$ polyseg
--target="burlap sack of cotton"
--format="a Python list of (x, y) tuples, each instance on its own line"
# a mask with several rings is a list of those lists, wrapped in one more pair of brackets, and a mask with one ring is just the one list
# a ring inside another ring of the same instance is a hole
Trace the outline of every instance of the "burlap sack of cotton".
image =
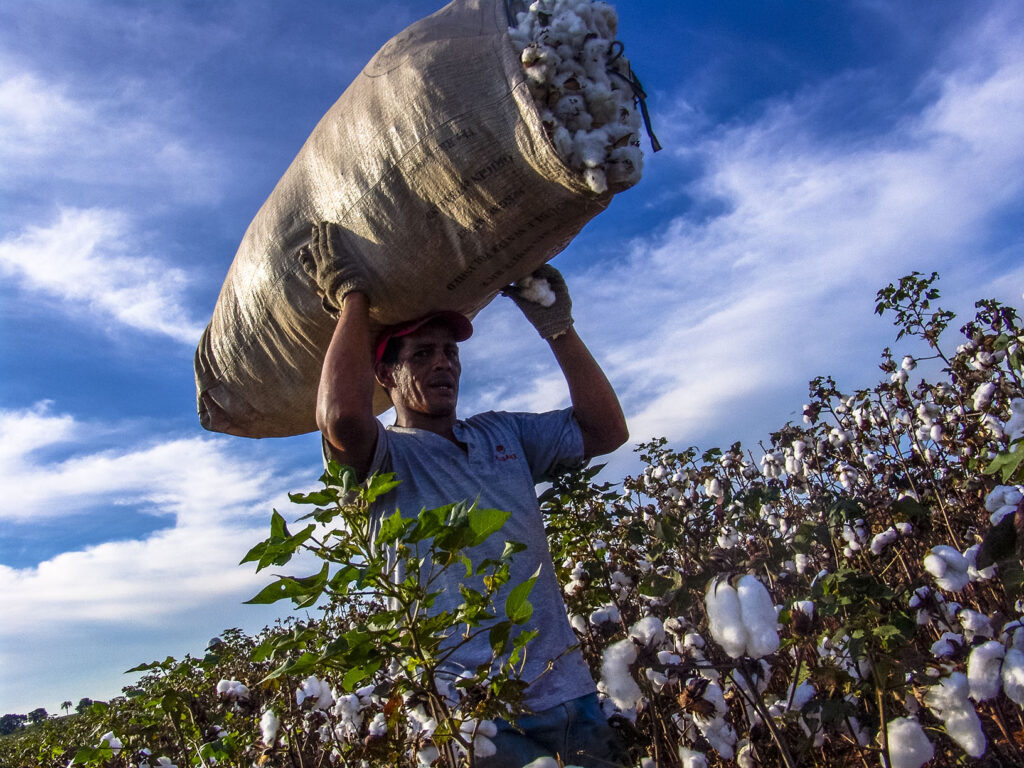
[[(320, 370), (336, 321), (323, 307), (316, 288), (296, 256), (308, 244), (314, 222), (334, 221), (341, 231), (340, 250), (366, 277), (371, 295), (371, 321), (380, 327), (439, 310), (455, 310), (472, 317), (504, 287), (526, 277), (565, 248), (588, 221), (607, 208), (614, 195), (638, 183), (644, 162), (639, 133), (646, 122), (653, 147), (642, 87), (616, 39), (617, 16), (610, 4), (588, 0), (538, 0), (529, 5), (503, 0), (457, 0), (409, 27), (383, 46), (320, 121), (245, 232), (196, 353), (197, 407), (205, 428), (250, 437), (287, 436), (315, 430), (314, 406)], [(543, 284), (532, 287), (541, 302), (551, 299)], [(383, 393), (377, 393), (376, 412), (389, 407)]]

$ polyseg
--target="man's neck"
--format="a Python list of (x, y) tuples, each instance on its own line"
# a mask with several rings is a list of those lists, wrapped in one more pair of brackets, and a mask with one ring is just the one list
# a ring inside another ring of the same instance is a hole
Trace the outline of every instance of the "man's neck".
[(453, 429), (456, 418), (455, 413), (445, 416), (435, 416), (414, 412), (405, 412), (399, 411), (396, 420), (396, 426), (408, 428), (414, 428), (432, 432), (449, 440), (458, 445), (459, 441), (455, 438)]

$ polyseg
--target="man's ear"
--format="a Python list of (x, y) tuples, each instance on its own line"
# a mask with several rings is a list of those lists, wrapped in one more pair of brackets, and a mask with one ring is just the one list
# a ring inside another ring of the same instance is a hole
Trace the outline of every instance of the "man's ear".
[(393, 375), (393, 366), (387, 364), (383, 362), (377, 362), (374, 366), (374, 374), (378, 384), (390, 393), (390, 390), (395, 386)]

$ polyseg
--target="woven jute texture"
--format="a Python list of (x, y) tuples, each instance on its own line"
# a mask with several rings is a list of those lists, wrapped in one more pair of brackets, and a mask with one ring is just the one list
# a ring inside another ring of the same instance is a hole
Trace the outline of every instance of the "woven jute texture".
[[(195, 357), (198, 408), (201, 425), (210, 430), (251, 437), (287, 436), (315, 430), (315, 400), (321, 367), (334, 325), (296, 256), (309, 241), (312, 222), (327, 220), (342, 225), (346, 255), (360, 264), (370, 282), (373, 322), (385, 326), (445, 308), (473, 316), (505, 285), (526, 275), (561, 251), (591, 218), (604, 209), (618, 188), (597, 196), (558, 158), (542, 126), (517, 55), (509, 41), (505, 0), (457, 0), (409, 27), (382, 48), (324, 116), (250, 224), (234, 258)], [(374, 404), (378, 414), (389, 406), (382, 391)]]

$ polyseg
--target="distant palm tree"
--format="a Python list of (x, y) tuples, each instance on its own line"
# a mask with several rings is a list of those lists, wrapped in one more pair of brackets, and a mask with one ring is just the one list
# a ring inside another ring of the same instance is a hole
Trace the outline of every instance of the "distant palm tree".
[(64, 701), (61, 705), (61, 707), (65, 712), (66, 716), (68, 714), (74, 703), (70, 701)]

